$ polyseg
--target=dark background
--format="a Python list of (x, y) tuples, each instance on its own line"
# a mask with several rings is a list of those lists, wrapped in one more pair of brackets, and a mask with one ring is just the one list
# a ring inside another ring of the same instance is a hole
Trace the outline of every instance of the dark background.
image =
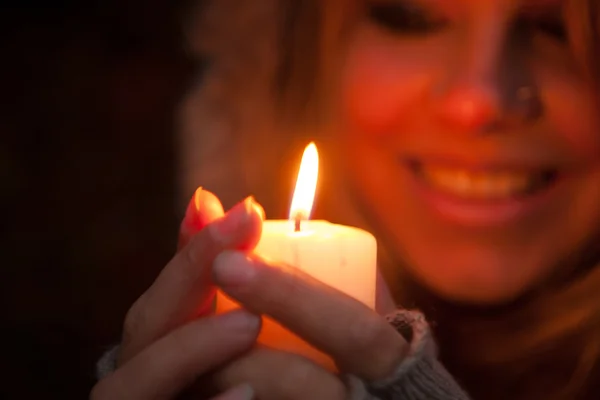
[(174, 155), (174, 112), (197, 68), (184, 50), (180, 20), (188, 4), (178, 0), (42, 0), (4, 1), (0, 7), (0, 100), (0, 205), (3, 211), (1, 234), (2, 275), (0, 281), (2, 337), (0, 399), (54, 398), (86, 398), (94, 381), (94, 363), (106, 347), (118, 340), (124, 314), (131, 303), (143, 292), (172, 254), (181, 210), (175, 207)]

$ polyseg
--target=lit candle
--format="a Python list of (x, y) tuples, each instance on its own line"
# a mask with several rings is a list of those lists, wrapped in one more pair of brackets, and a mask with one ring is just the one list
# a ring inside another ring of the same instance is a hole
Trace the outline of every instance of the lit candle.
[[(306, 149), (303, 156), (291, 206), (289, 220), (268, 220), (263, 223), (262, 235), (254, 253), (273, 261), (284, 263), (300, 269), (318, 280), (343, 292), (362, 302), (371, 308), (375, 308), (376, 274), (376, 239), (369, 233), (359, 229), (318, 220), (309, 220), (318, 178), (318, 155), (316, 145), (312, 142)], [(263, 318), (263, 325), (258, 341), (273, 348), (292, 352), (306, 356), (333, 370), (332, 360), (269, 318)], [(220, 292), (217, 292), (217, 313), (228, 311), (239, 306)]]

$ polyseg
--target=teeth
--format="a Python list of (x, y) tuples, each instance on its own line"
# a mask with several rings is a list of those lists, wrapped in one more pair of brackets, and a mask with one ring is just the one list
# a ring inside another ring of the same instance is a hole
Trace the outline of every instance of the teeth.
[(540, 181), (540, 174), (501, 171), (495, 172), (471, 171), (462, 169), (458, 169), (426, 166), (422, 168), (422, 174), (430, 184), (446, 192), (463, 197), (479, 199), (501, 199), (520, 194), (533, 189)]

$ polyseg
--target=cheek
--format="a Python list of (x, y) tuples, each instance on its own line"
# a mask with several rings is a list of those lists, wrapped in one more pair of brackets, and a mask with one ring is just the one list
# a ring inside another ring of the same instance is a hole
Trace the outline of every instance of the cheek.
[(381, 135), (393, 133), (405, 122), (405, 116), (410, 114), (410, 111), (416, 108), (432, 75), (427, 73), (427, 69), (415, 61), (411, 61), (410, 55), (395, 48), (390, 45), (383, 45), (372, 42), (359, 42), (354, 45), (348, 55), (342, 77), (343, 109), (347, 119), (360, 131)]
[(544, 88), (544, 97), (546, 117), (554, 132), (559, 132), (560, 137), (556, 139), (565, 145), (576, 158), (578, 162), (598, 162), (600, 158), (600, 104), (596, 101), (588, 83), (578, 77), (577, 73), (564, 67), (557, 69), (550, 69), (543, 65), (534, 65), (535, 72), (538, 78), (538, 85)]
[(600, 161), (600, 124), (598, 114), (598, 108), (593, 106), (591, 102), (591, 96), (586, 98), (582, 93), (585, 93), (586, 89), (582, 87), (580, 91), (574, 93), (573, 88), (566, 88), (557, 95), (554, 110), (550, 109), (548, 113), (553, 124), (558, 132), (564, 132), (564, 140), (580, 162), (585, 161), (596, 162)]

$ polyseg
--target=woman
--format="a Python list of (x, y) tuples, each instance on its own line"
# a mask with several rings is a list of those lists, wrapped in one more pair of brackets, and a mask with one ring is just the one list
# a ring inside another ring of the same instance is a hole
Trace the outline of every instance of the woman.
[[(396, 331), (379, 315), (305, 277), (287, 273), (243, 253), (252, 249), (260, 232), (261, 209), (249, 198), (224, 215), (219, 201), (207, 191), (197, 191), (182, 224), (181, 251), (128, 313), (122, 346), (104, 358), (110, 373), (93, 391), (96, 398), (172, 397), (196, 381), (195, 389), (216, 385), (224, 398), (368, 398), (452, 398), (599, 398), (600, 310), (595, 294), (600, 286), (600, 156), (600, 118), (597, 113), (600, 9), (594, 0), (472, 0), (273, 1), (240, 6), (232, 1), (210, 2), (190, 25), (191, 47), (212, 61), (200, 88), (192, 92), (183, 110), (182, 179), (185, 194), (200, 184), (218, 194), (226, 206), (252, 192), (272, 217), (284, 215), (297, 156), (308, 140), (318, 139), (324, 162), (317, 213), (330, 220), (364, 227), (377, 236), (381, 253), (380, 268), (396, 305), (422, 310), (430, 322), (440, 353), (436, 361), (427, 325), (420, 315), (402, 310), (391, 315)], [(252, 347), (258, 330), (256, 315), (241, 311), (228, 316), (204, 316), (211, 296), (210, 280), (253, 312), (271, 315), (333, 357), (347, 381), (298, 356)], [(381, 313), (391, 311), (382, 294), (379, 306)], [(294, 288), (297, 297), (279, 288)]]

